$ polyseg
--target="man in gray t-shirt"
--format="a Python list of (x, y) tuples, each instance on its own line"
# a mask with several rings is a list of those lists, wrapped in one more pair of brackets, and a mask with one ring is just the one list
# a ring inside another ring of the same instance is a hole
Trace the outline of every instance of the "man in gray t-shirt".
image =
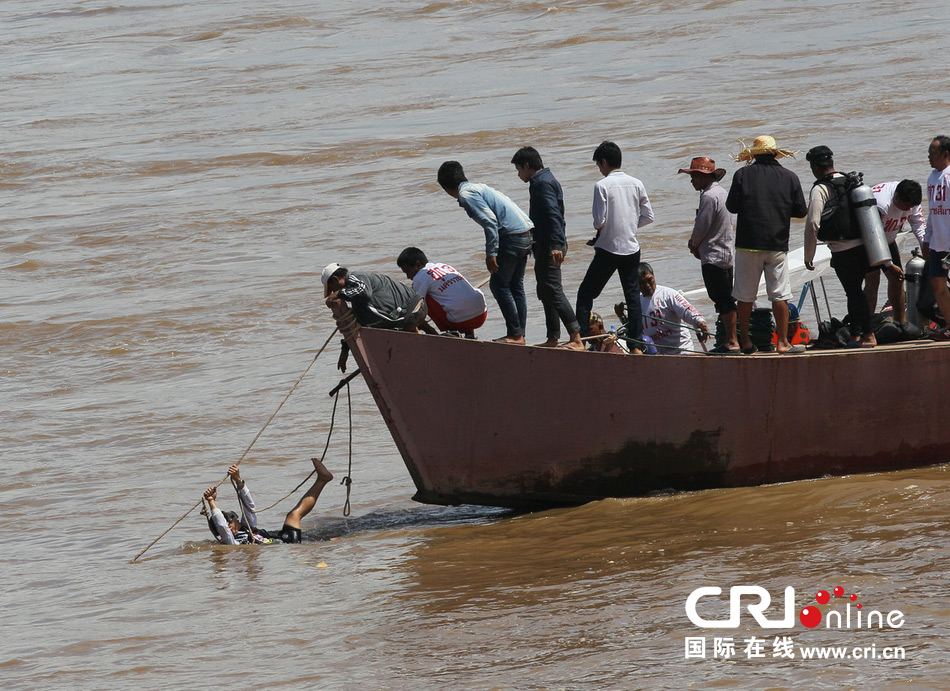
[[(410, 287), (400, 283), (383, 274), (349, 270), (335, 262), (324, 268), (321, 277), (328, 306), (341, 301), (348, 303), (358, 323), (363, 326), (417, 332), (428, 314), (425, 301)], [(349, 348), (344, 340), (343, 349), (338, 364), (339, 369), (345, 372)]]

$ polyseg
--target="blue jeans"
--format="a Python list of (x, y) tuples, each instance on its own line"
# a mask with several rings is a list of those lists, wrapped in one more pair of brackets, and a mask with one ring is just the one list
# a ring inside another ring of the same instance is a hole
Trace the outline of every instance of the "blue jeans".
[(491, 276), (489, 287), (505, 320), (507, 332), (506, 336), (510, 338), (524, 337), (527, 317), (527, 303), (523, 282), (527, 259), (532, 247), (532, 236), (528, 233), (520, 236), (502, 235), (499, 239), (499, 249), (497, 257), (498, 271)]
[(618, 272), (626, 303), (628, 320), (626, 326), (626, 333), (629, 338), (639, 340), (642, 334), (642, 324), (638, 273), (640, 261), (640, 251), (630, 255), (618, 255), (595, 247), (595, 255), (578, 290), (575, 313), (581, 329), (581, 337), (588, 335), (590, 315), (594, 300), (599, 296), (614, 272)]

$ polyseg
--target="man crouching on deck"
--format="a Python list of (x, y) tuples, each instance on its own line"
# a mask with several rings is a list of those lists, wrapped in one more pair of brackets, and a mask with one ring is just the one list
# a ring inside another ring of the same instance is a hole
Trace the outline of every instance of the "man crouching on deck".
[(239, 500), (242, 506), (243, 516), (233, 511), (224, 512), (216, 505), (217, 487), (210, 487), (204, 493), (204, 499), (208, 502), (210, 509), (208, 520), (209, 527), (219, 542), (233, 545), (237, 544), (268, 543), (279, 541), (286, 543), (301, 543), (300, 520), (311, 512), (323, 488), (334, 478), (318, 458), (311, 458), (312, 463), (318, 478), (286, 516), (281, 530), (277, 533), (271, 533), (258, 527), (255, 503), (240, 474), (238, 465), (231, 465), (227, 473), (236, 484)]
[[(419, 327), (424, 325), (428, 313), (426, 304), (422, 297), (411, 288), (402, 284), (383, 274), (358, 271), (351, 272), (337, 263), (331, 263), (323, 269), (321, 279), (325, 289), (326, 303), (330, 307), (342, 301), (348, 302), (358, 323), (363, 326), (417, 332)], [(340, 370), (345, 373), (349, 347), (344, 340), (338, 364)]]

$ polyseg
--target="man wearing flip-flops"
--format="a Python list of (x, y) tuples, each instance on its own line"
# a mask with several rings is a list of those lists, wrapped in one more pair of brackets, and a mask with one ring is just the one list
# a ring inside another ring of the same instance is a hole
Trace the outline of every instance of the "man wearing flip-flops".
[(808, 212), (798, 175), (778, 164), (777, 158), (794, 156), (794, 152), (778, 147), (772, 136), (761, 136), (733, 157), (736, 161), (750, 164), (736, 170), (726, 201), (726, 208), (737, 215), (736, 236), (735, 281), (733, 293), (737, 303), (740, 348), (743, 355), (757, 352), (749, 334), (750, 320), (760, 278), (765, 273), (768, 297), (772, 304), (778, 341), (775, 349), (779, 354), (804, 352), (804, 346), (790, 344), (787, 338), (789, 310), (787, 301), (793, 297), (789, 280), (787, 259), (791, 217), (804, 218)]

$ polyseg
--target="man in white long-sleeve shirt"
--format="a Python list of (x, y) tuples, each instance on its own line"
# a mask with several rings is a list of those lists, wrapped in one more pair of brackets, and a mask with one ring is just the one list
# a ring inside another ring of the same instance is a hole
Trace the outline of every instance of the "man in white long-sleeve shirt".
[(286, 516), (281, 530), (277, 533), (271, 533), (258, 527), (257, 523), (256, 506), (237, 465), (229, 466), (228, 474), (236, 485), (238, 495), (242, 510), (240, 514), (233, 511), (223, 512), (217, 505), (217, 487), (208, 487), (203, 496), (209, 505), (210, 511), (208, 522), (213, 534), (219, 542), (230, 545), (273, 542), (296, 543), (301, 542), (300, 520), (311, 512), (324, 486), (332, 480), (333, 476), (317, 458), (311, 458), (314, 468), (318, 478)]
[(613, 274), (618, 272), (628, 310), (627, 333), (630, 338), (639, 339), (642, 328), (639, 311), (638, 270), (640, 261), (640, 247), (636, 234), (638, 229), (653, 222), (654, 216), (643, 182), (621, 171), (622, 156), (620, 148), (613, 142), (604, 141), (594, 150), (593, 159), (604, 178), (595, 183), (592, 212), (594, 228), (598, 231), (594, 241), (595, 255), (578, 290), (575, 311), (582, 335), (586, 337), (593, 302), (600, 294)]

